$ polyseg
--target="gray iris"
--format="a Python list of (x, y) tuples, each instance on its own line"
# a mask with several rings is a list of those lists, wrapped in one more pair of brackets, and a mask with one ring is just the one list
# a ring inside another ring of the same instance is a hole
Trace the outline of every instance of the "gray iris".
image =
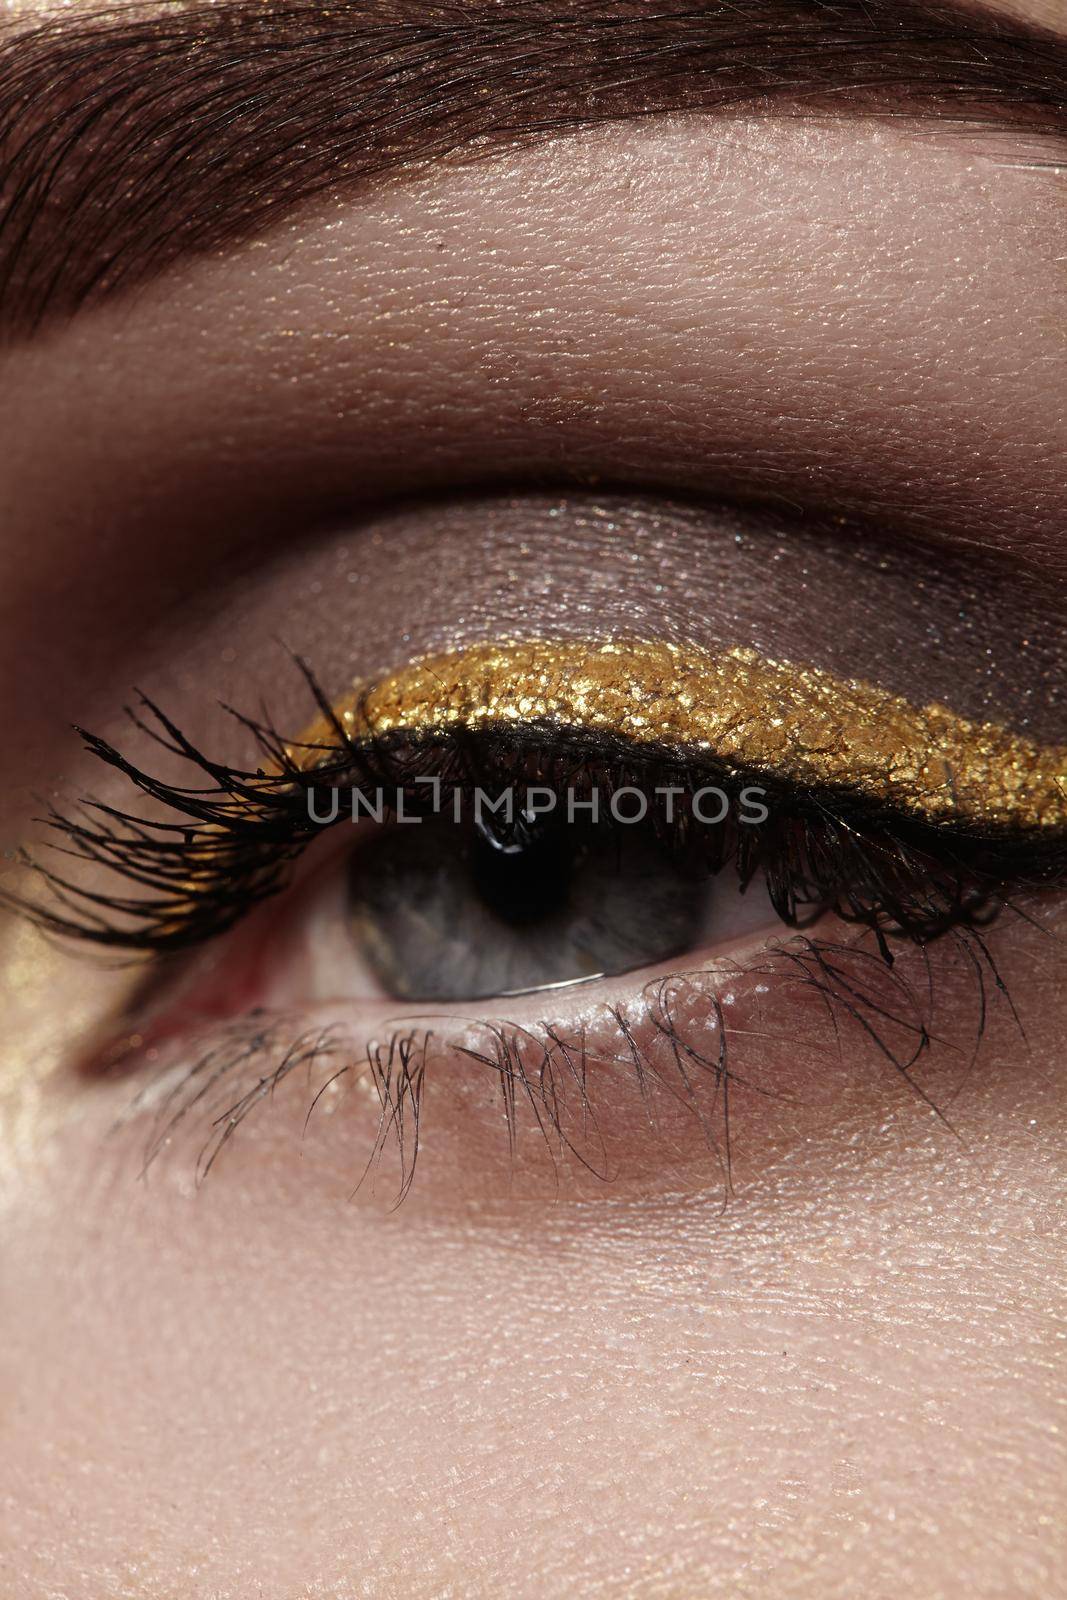
[(404, 1000), (443, 1001), (473, 1000), (633, 969), (684, 951), (699, 939), (707, 914), (708, 878), (676, 868), (652, 836), (640, 827), (578, 828), (554, 821), (503, 842), (487, 830), (460, 828), (448, 818), (436, 819), (381, 832), (353, 857), (350, 879), (350, 926), (361, 952), (388, 993)]

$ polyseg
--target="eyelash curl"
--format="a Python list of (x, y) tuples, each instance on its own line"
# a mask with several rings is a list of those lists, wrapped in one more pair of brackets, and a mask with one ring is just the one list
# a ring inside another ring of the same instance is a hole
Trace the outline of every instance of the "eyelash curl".
[[(262, 762), (249, 769), (216, 762), (194, 745), (159, 707), (143, 696), (129, 720), (170, 755), (185, 758), (205, 779), (201, 786), (182, 787), (155, 777), (100, 737), (79, 729), (88, 749), (168, 814), (153, 821), (88, 798), (69, 816), (53, 808), (44, 820), (59, 852), (110, 871), (121, 885), (93, 891), (27, 856), (23, 858), (49, 889), (49, 903), (17, 906), (46, 932), (111, 949), (161, 954), (192, 949), (219, 936), (284, 887), (290, 867), (324, 826), (312, 817), (309, 792), (352, 787), (400, 793), (408, 816), (426, 814), (427, 795), (414, 778), (437, 777), (445, 804), (478, 788), (491, 792), (518, 783), (584, 795), (636, 788), (647, 798), (648, 824), (667, 853), (691, 871), (713, 877), (732, 864), (742, 889), (762, 874), (775, 911), (787, 927), (806, 928), (828, 912), (873, 931), (882, 960), (891, 965), (893, 939), (924, 945), (955, 928), (985, 928), (1018, 892), (1055, 888), (1067, 879), (1067, 840), (1063, 835), (993, 828), (960, 821), (925, 822), (840, 788), (802, 788), (766, 772), (731, 770), (706, 752), (633, 745), (612, 735), (543, 722), (417, 736), (401, 733), (351, 736), (338, 720), (309, 666), (296, 660), (332, 737), (312, 745), (284, 738), (273, 724), (224, 708), (253, 737)], [(720, 788), (732, 802), (724, 822), (710, 827), (694, 818), (691, 796), (706, 785)], [(737, 799), (751, 787), (759, 788), (769, 816), (762, 823), (737, 823)], [(670, 813), (658, 789), (682, 790)]]

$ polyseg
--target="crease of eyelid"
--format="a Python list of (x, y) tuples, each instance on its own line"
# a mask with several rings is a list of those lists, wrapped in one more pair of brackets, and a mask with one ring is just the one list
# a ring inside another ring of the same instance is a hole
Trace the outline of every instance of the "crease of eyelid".
[(767, 774), (809, 787), (843, 788), (877, 803), (933, 820), (1055, 830), (1067, 824), (1067, 745), (1042, 746), (995, 723), (970, 721), (937, 704), (919, 706), (862, 680), (845, 680), (808, 665), (770, 658), (744, 646), (711, 652), (698, 646), (615, 638), (602, 641), (527, 639), (488, 643), (427, 656), (375, 681), (362, 681), (290, 750), (293, 760), (309, 759), (336, 727), (350, 740), (404, 732), (427, 735), (439, 730), (488, 728), (542, 721), (607, 732), (631, 744), (710, 753), (734, 770)]

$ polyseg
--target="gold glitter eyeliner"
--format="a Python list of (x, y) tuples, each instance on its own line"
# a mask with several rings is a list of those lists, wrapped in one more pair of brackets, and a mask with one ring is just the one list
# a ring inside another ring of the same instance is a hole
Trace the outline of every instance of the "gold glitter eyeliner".
[[(490, 643), (425, 657), (379, 679), (357, 683), (336, 712), (351, 737), (405, 731), (421, 736), (440, 730), (545, 722), (610, 733), (634, 743), (709, 753), (728, 766), (812, 786), (838, 787), (929, 820), (1049, 828), (1067, 824), (1067, 746), (1041, 746), (998, 725), (966, 720), (938, 703), (921, 707), (867, 682), (838, 678), (821, 669), (765, 658), (750, 648), (732, 647), (713, 652), (695, 646), (638, 641), (525, 640)], [(309, 732), (306, 743), (330, 742), (324, 721)]]

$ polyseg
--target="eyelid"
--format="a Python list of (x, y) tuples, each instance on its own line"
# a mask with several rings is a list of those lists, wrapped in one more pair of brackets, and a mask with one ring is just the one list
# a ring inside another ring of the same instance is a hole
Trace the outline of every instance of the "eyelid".
[(369, 685), (361, 684), (307, 736), (311, 747), (337, 729), (349, 738), (549, 722), (605, 732), (636, 746), (662, 746), (683, 753), (709, 753), (733, 769), (766, 772), (807, 787), (843, 787), (873, 802), (936, 822), (948, 821), (1028, 828), (1056, 828), (1067, 824), (1067, 746), (1042, 746), (997, 724), (971, 722), (941, 705), (915, 706), (898, 695), (859, 680), (842, 680), (819, 668), (762, 656), (751, 648), (731, 647), (714, 653), (697, 646), (635, 640), (592, 641), (532, 639), (481, 644), (424, 658)]
[[(798, 1116), (840, 1114), (857, 1091), (878, 1115), (894, 1086), (941, 1123), (975, 1051), (992, 1029), (1016, 1041), (1021, 1027), (998, 963), (982, 938), (963, 928), (934, 955), (914, 947), (890, 966), (863, 933), (842, 937), (831, 927), (819, 935), (751, 946), (703, 966), (700, 958), (609, 990), (600, 982), (565, 996), (544, 994), (503, 1000), (486, 1014), (478, 1006), (322, 1005), (251, 1013), (205, 1024), (186, 1011), (173, 1029), (115, 1039), (101, 1059), (109, 1072), (152, 1069), (128, 1116), (148, 1134), (137, 1155), (142, 1170), (163, 1154), (193, 1157), (200, 1182), (250, 1113), (267, 1102), (276, 1110), (262, 1131), (267, 1140), (321, 1135), (332, 1172), (343, 1158), (346, 1194), (352, 1199), (387, 1150), (398, 1171), (384, 1198), (393, 1207), (406, 1197), (418, 1166), (437, 1202), (468, 1190), (512, 1193), (517, 1170), (540, 1194), (546, 1181), (553, 1193), (563, 1168), (589, 1169), (589, 1157), (616, 1151), (608, 1167), (593, 1159), (598, 1189), (609, 1179), (613, 1195), (640, 1178), (676, 1184), (680, 1161), (700, 1186), (730, 1180), (732, 1129), (743, 1126), (746, 1137), (796, 1140)], [(296, 1091), (295, 1117), (276, 1114), (285, 1086)], [(435, 1154), (446, 1155), (447, 1189), (434, 1184)], [(952, 996), (953, 1031), (945, 1035), (944, 996)], [(434, 1134), (423, 1146), (424, 1110)], [(423, 1091), (432, 1078), (433, 1090), (427, 1112)]]
[[(73, 818), (51, 817), (66, 852), (113, 871), (110, 893), (36, 866), (59, 904), (8, 903), (50, 932), (113, 948), (166, 952), (208, 943), (285, 885), (288, 868), (323, 825), (309, 803), (312, 789), (363, 783), (403, 787), (436, 760), (454, 788), (480, 786), (492, 772), (528, 777), (528, 761), (558, 784), (577, 769), (615, 788), (624, 771), (651, 796), (680, 791), (657, 786), (657, 774), (688, 791), (721, 783), (742, 802), (748, 784), (766, 785), (775, 810), (767, 826), (701, 830), (698, 869), (713, 874), (730, 862), (745, 883), (762, 871), (783, 923), (802, 927), (831, 906), (845, 919), (920, 941), (993, 914), (1014, 889), (1055, 886), (1067, 868), (1067, 833), (1054, 825), (1067, 808), (1067, 786), (1059, 788), (1060, 750), (1032, 746), (1005, 730), (967, 723), (942, 707), (918, 709), (880, 689), (734, 650), (713, 656), (694, 647), (539, 640), (479, 646), (422, 660), (357, 689), (335, 709), (301, 662), (322, 716), (302, 741), (287, 741), (270, 725), (238, 718), (257, 737), (264, 763), (252, 771), (228, 767), (203, 755), (151, 701), (142, 729), (201, 769), (211, 787), (164, 784), (97, 737), (85, 735), (90, 749), (173, 815), (163, 823), (107, 806)], [(946, 784), (944, 743), (936, 755), (910, 746), (911, 766), (866, 721), (879, 707), (899, 719), (903, 737), (940, 727), (951, 733), (961, 768)], [(738, 757), (747, 754), (768, 764), (738, 770)], [(687, 843), (683, 832), (668, 827), (672, 845)], [(568, 709), (585, 720), (577, 727), (562, 720)], [(995, 764), (997, 750), (1011, 754), (1008, 769)]]

